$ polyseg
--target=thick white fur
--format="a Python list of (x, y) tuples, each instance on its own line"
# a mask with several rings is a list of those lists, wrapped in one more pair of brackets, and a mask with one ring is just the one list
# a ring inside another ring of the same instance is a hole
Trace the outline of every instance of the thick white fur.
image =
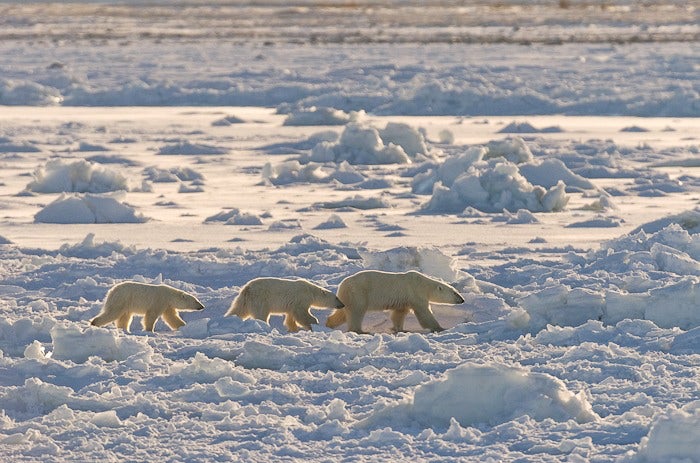
[(284, 324), (290, 332), (296, 332), (300, 327), (307, 330), (311, 329), (311, 324), (317, 324), (318, 320), (309, 312), (310, 307), (329, 307), (336, 308), (343, 307), (343, 303), (336, 297), (334, 293), (303, 279), (292, 280), (269, 277), (253, 279), (244, 286), (227, 311), (226, 316), (236, 315), (242, 318), (253, 318), (269, 322), (269, 314), (285, 314)]
[(377, 311), (390, 310), (394, 332), (403, 331), (404, 320), (409, 310), (413, 310), (421, 326), (432, 331), (442, 331), (443, 329), (435, 318), (430, 308), (430, 301), (449, 304), (459, 304), (465, 301), (454, 287), (415, 271), (396, 273), (369, 270), (359, 272), (343, 280), (338, 287), (338, 296), (345, 304), (344, 308), (335, 310), (327, 319), (326, 326), (334, 328), (347, 321), (349, 331), (362, 332), (362, 321), (367, 311)]
[(122, 282), (112, 287), (107, 294), (102, 310), (90, 323), (95, 326), (103, 326), (113, 322), (116, 326), (129, 332), (129, 328), (134, 315), (143, 315), (142, 324), (144, 330), (153, 331), (156, 321), (160, 316), (171, 329), (176, 330), (186, 323), (178, 316), (178, 311), (196, 311), (201, 310), (205, 307), (193, 296), (183, 291), (164, 284), (156, 285), (134, 282)]

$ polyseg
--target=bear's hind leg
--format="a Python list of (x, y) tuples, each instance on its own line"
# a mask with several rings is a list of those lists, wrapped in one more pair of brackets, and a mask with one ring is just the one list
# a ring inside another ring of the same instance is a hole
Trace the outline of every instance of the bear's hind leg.
[(185, 322), (179, 316), (176, 309), (170, 308), (163, 313), (162, 316), (163, 321), (173, 330), (177, 330), (181, 327), (185, 325)]
[(127, 332), (130, 332), (130, 326), (132, 321), (133, 315), (129, 312), (125, 313), (120, 317), (116, 320), (116, 324), (117, 328), (123, 329)]
[(340, 308), (342, 309), (337, 309), (332, 312), (329, 316), (326, 321), (326, 326), (330, 328), (336, 328), (346, 322), (347, 317), (346, 316), (346, 308)]
[(408, 308), (402, 308), (400, 309), (396, 309), (390, 310), (390, 318), (393, 325), (392, 330), (394, 333), (398, 333), (404, 331), (404, 324), (405, 318), (408, 312)]

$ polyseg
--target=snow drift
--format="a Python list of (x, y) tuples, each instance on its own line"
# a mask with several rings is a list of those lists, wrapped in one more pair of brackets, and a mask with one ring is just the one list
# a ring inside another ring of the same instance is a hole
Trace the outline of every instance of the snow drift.
[(88, 224), (93, 223), (140, 223), (149, 220), (138, 212), (132, 207), (120, 201), (121, 195), (110, 196), (87, 193), (83, 194), (78, 193), (72, 194), (63, 193), (58, 198), (35, 214), (35, 221), (43, 223), (69, 224), (74, 223)]

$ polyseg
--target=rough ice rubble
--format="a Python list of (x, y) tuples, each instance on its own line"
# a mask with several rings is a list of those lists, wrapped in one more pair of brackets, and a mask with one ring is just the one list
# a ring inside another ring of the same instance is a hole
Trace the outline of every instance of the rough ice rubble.
[(35, 221), (41, 223), (58, 223), (62, 224), (81, 223), (89, 224), (94, 223), (140, 223), (145, 222), (149, 219), (138, 213), (134, 208), (121, 201), (124, 195), (118, 193), (109, 195), (105, 194), (77, 193), (62, 193), (59, 197), (35, 214)]
[(637, 453), (628, 460), (637, 463), (648, 463), (665, 461), (672, 462), (694, 462), (698, 460), (698, 444), (700, 440), (700, 401), (694, 401), (678, 409), (672, 409), (656, 417), (647, 436), (643, 437)]
[[(530, 318), (530, 330), (537, 331), (542, 329), (548, 324), (563, 326), (577, 326), (589, 320), (600, 320), (607, 324), (615, 324), (627, 319), (641, 319), (653, 321), (659, 327), (690, 329), (700, 326), (700, 312), (696, 303), (700, 298), (700, 234), (690, 234), (677, 224), (673, 223), (651, 235), (641, 231), (604, 243), (599, 251), (591, 252), (583, 259), (571, 260), (578, 267), (578, 274), (566, 279), (568, 283), (562, 281), (548, 284), (519, 298), (518, 305), (526, 310)], [(585, 283), (590, 280), (596, 281), (601, 276), (611, 281), (606, 285)], [(676, 217), (682, 220), (687, 214), (682, 214)]]
[(567, 185), (584, 189), (594, 188), (589, 181), (571, 171), (557, 158), (534, 163), (531, 151), (520, 137), (512, 137), (504, 140), (494, 140), (483, 146), (470, 147), (461, 153), (447, 158), (443, 163), (415, 176), (412, 182), (412, 192), (420, 194), (432, 194), (430, 200), (423, 205), (421, 211), (428, 213), (459, 213), (470, 207), (485, 212), (517, 211), (523, 209), (533, 212), (561, 211), (569, 201), (566, 192)]
[(383, 130), (357, 123), (350, 123), (346, 125), (337, 142), (322, 142), (314, 146), (309, 157), (309, 161), (324, 162), (338, 162), (346, 161), (352, 164), (406, 164), (416, 160), (424, 160), (430, 157), (423, 136), (420, 132), (406, 124), (389, 122)]
[(550, 212), (563, 210), (569, 199), (565, 191), (566, 185), (561, 181), (548, 190), (540, 186), (535, 186), (528, 182), (520, 173), (517, 166), (507, 161), (501, 162), (490, 162), (474, 165), (466, 172), (462, 174), (448, 187), (438, 181), (434, 184), (431, 198), (420, 207), (423, 213), (460, 213), (470, 206), (483, 212), (500, 212), (504, 210), (514, 212), (523, 209), (533, 212)]
[(62, 192), (99, 193), (122, 190), (129, 191), (128, 180), (124, 175), (116, 170), (100, 166), (81, 159), (74, 161), (67, 161), (59, 159), (53, 159), (37, 169), (33, 174), (34, 178), (25, 188), (29, 191), (40, 193), (58, 193)]

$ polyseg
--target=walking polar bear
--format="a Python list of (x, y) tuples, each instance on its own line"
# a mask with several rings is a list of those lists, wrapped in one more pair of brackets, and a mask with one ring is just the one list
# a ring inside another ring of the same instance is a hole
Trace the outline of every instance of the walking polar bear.
[(113, 286), (108, 292), (102, 310), (90, 323), (94, 326), (103, 326), (115, 321), (116, 326), (128, 332), (134, 315), (143, 315), (142, 324), (144, 330), (153, 332), (157, 319), (162, 317), (163, 321), (174, 331), (186, 324), (178, 315), (178, 311), (198, 311), (204, 308), (203, 304), (195, 297), (185, 292), (170, 286), (163, 284), (156, 285), (136, 282), (123, 282)]
[(326, 327), (335, 328), (347, 321), (349, 331), (363, 333), (361, 325), (366, 312), (389, 310), (394, 332), (403, 331), (404, 321), (409, 309), (413, 311), (421, 326), (432, 331), (442, 331), (443, 329), (435, 318), (430, 308), (430, 302), (453, 304), (460, 304), (464, 302), (463, 297), (451, 286), (415, 271), (403, 273), (394, 273), (368, 270), (359, 272), (343, 280), (338, 289), (338, 296), (345, 304), (344, 308), (337, 309), (327, 318)]
[(318, 320), (309, 312), (310, 306), (319, 307), (342, 308), (344, 305), (334, 293), (303, 279), (292, 280), (269, 277), (271, 278), (257, 278), (250, 281), (244, 286), (227, 311), (226, 316), (236, 315), (242, 318), (253, 318), (269, 322), (270, 314), (285, 314), (284, 324), (289, 332), (295, 332), (302, 328), (310, 331), (312, 324), (318, 324)]

